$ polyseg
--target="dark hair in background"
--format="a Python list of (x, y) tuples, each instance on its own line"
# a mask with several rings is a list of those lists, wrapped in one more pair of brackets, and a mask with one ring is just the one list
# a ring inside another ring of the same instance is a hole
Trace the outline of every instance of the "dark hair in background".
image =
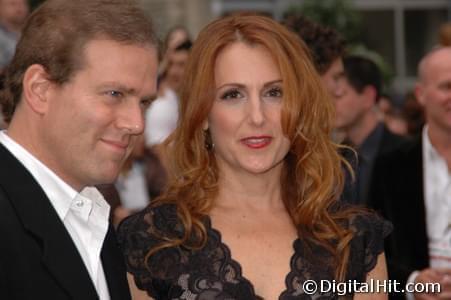
[(310, 50), (316, 70), (322, 75), (326, 72), (335, 60), (341, 57), (345, 54), (345, 40), (341, 37), (337, 31), (329, 27), (318, 24), (303, 16), (287, 15), (282, 23), (296, 33), (307, 45)]
[(48, 74), (50, 80), (58, 84), (63, 84), (68, 81), (74, 73), (83, 68), (84, 64), (83, 57), (83, 50), (86, 43), (93, 39), (100, 38), (110, 39), (125, 44), (136, 44), (157, 47), (158, 41), (151, 22), (133, 0), (47, 0), (31, 14), (23, 30), (22, 35), (17, 45), (15, 56), (10, 64), (4, 71), (4, 89), (0, 93), (0, 102), (6, 122), (10, 122), (16, 108), (22, 96), (22, 85), (23, 77), (28, 67), (34, 64), (39, 64), (43, 66)]
[(192, 44), (191, 40), (188, 39), (178, 45), (174, 50), (174, 52), (183, 51), (187, 51), (191, 50), (193, 44)]
[(366, 86), (373, 86), (376, 91), (376, 103), (379, 99), (381, 94), (382, 84), (382, 76), (380, 71), (377, 65), (371, 60), (367, 58), (360, 56), (346, 56), (343, 61), (345, 72), (347, 79), (349, 83), (357, 92), (361, 93)]
[[(193, 45), (193, 44), (190, 39), (186, 39), (186, 40), (182, 42), (174, 49), (174, 53), (180, 52), (183, 51), (190, 51)], [(157, 86), (160, 87), (161, 83), (166, 79), (167, 73), (167, 65), (166, 68), (161, 74), (160, 73), (157, 79)]]

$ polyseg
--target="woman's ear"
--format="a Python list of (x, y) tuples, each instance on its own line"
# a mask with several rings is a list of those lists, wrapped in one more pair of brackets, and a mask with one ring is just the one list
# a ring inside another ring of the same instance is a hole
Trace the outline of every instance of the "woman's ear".
[(23, 99), (33, 111), (39, 114), (43, 114), (47, 111), (48, 105), (47, 93), (50, 85), (51, 85), (48, 74), (43, 66), (38, 64), (34, 64), (29, 66), (25, 72), (23, 80)]

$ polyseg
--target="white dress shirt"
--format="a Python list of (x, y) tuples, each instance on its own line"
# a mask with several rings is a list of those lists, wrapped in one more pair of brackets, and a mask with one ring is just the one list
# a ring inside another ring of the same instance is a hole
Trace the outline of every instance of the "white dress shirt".
[(424, 196), (425, 200), (427, 232), (429, 241), (430, 266), (434, 268), (451, 268), (451, 177), (446, 160), (439, 154), (431, 143), (427, 131), (427, 126), (423, 131), (423, 165), (424, 175), (423, 179), (424, 185)]
[[(75, 244), (95, 287), (100, 299), (110, 300), (110, 296), (100, 256), (101, 251), (108, 228), (109, 224), (108, 220), (110, 207), (98, 190), (93, 187), (86, 187), (79, 193), (66, 183), (51, 170), (24, 148), (8, 136), (5, 131), (0, 131), (0, 141), (24, 166), (28, 170), (43, 189), (71, 237)], [(30, 203), (30, 209), (32, 209), (32, 203)]]

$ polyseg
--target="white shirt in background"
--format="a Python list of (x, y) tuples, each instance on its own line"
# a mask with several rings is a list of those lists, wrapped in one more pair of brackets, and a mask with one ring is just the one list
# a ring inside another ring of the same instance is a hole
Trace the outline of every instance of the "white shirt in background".
[[(446, 160), (442, 158), (431, 143), (428, 133), (428, 125), (423, 128), (422, 135), (423, 180), (426, 221), (426, 229), (429, 243), (428, 248), (430, 260), (429, 263), (431, 268), (451, 268), (451, 175), (448, 169)], [(407, 282), (412, 283), (414, 282), (420, 271), (415, 271), (409, 277)], [(406, 293), (408, 300), (414, 300), (413, 293)]]
[(151, 147), (155, 145), (160, 144), (173, 132), (177, 125), (179, 114), (178, 110), (179, 108), (178, 98), (175, 92), (167, 87), (162, 96), (153, 101), (146, 113), (146, 127), (145, 134), (146, 146)]
[(126, 174), (120, 174), (115, 184), (117, 190), (119, 194), (122, 206), (127, 209), (133, 211), (137, 211), (142, 209), (146, 207), (149, 202), (149, 195), (145, 175), (145, 166), (142, 162), (138, 161), (133, 161), (131, 168)]
[(442, 158), (431, 143), (427, 131), (427, 125), (423, 130), (423, 165), (424, 175), (423, 179), (424, 183), (424, 196), (425, 200), (427, 232), (429, 241), (429, 245), (430, 266), (433, 268), (451, 268), (451, 175), (448, 169), (446, 160)]

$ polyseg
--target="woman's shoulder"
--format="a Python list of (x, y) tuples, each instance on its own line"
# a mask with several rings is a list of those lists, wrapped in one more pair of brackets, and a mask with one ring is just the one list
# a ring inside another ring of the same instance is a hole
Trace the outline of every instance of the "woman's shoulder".
[(391, 223), (380, 216), (376, 213), (368, 210), (363, 210), (359, 213), (353, 214), (349, 219), (347, 227), (355, 233), (351, 242), (349, 266), (348, 270), (351, 277), (356, 277), (359, 279), (373, 269), (377, 265), (378, 256), (384, 252), (384, 240), (391, 232), (393, 227)]
[(143, 210), (126, 218), (118, 225), (117, 233), (119, 244), (125, 256), (128, 261), (134, 261), (135, 267), (141, 267), (145, 265), (144, 259), (149, 251), (166, 241), (168, 237), (180, 237), (182, 231), (180, 222), (178, 220), (176, 206), (171, 204), (164, 204), (157, 206), (149, 206)]
[(163, 283), (178, 265), (177, 256), (177, 249), (173, 248), (169, 248), (159, 251), (157, 255), (149, 256), (149, 252), (164, 243), (168, 237), (180, 236), (180, 223), (178, 220), (176, 206), (171, 204), (166, 204), (157, 206), (149, 206), (140, 212), (130, 216), (120, 223), (117, 231), (119, 244), (123, 252), (128, 272), (134, 276), (135, 282), (138, 288), (142, 290), (147, 290), (152, 296), (156, 297), (164, 285)]
[(353, 214), (349, 219), (349, 228), (355, 232), (357, 237), (363, 237), (367, 238), (374, 237), (383, 239), (389, 235), (392, 230), (392, 226), (391, 222), (387, 221), (374, 211), (368, 210), (363, 210), (359, 213)]

